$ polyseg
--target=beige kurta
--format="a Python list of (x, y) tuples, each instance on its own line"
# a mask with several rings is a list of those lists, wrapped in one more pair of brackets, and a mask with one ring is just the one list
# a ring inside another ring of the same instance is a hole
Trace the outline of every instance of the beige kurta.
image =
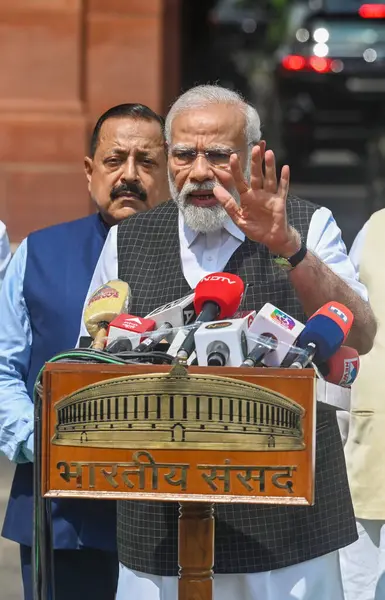
[(385, 209), (377, 212), (370, 218), (364, 241), (359, 271), (360, 279), (367, 287), (371, 304), (378, 323), (378, 329), (373, 348), (370, 353), (361, 358), (360, 372), (352, 391), (352, 403), (349, 435), (345, 449), (349, 480), (356, 517), (364, 519), (385, 519), (385, 265)]

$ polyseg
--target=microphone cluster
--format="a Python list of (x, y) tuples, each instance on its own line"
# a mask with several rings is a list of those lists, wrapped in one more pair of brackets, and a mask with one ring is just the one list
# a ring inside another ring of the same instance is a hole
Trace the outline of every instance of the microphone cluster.
[[(129, 314), (129, 300), (115, 299), (116, 311), (104, 306), (105, 314), (98, 304), (101, 294), (91, 297), (85, 312), (87, 330), (100, 341), (100, 337), (95, 330), (95, 324), (101, 323), (107, 334), (103, 352), (135, 362), (166, 362), (218, 367), (276, 367), (301, 369), (314, 364), (319, 374), (329, 382), (345, 387), (350, 387), (357, 375), (359, 367), (359, 353), (344, 344), (353, 324), (353, 314), (347, 307), (337, 302), (327, 302), (303, 324), (270, 303), (266, 303), (259, 311), (242, 311), (241, 306), (244, 298), (245, 288), (243, 281), (234, 274), (221, 272), (208, 275), (198, 283), (193, 293), (157, 308), (145, 317)], [(121, 312), (118, 307), (125, 307), (127, 312)], [(108, 282), (107, 286), (114, 287), (114, 282)], [(93, 312), (97, 312), (97, 318), (93, 317)]]

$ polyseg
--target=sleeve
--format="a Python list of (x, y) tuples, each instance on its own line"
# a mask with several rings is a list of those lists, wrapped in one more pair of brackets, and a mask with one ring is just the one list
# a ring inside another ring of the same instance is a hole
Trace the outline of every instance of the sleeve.
[(25, 239), (17, 250), (7, 270), (0, 292), (0, 451), (6, 455), (12, 462), (25, 462), (33, 459), (33, 431), (34, 417), (33, 404), (27, 392), (25, 383), (29, 368), (32, 338), (32, 334), (29, 316), (23, 293), (23, 286), (27, 253), (27, 242)]
[(96, 266), (83, 307), (82, 318), (78, 342), (81, 336), (87, 336), (89, 335), (83, 321), (84, 310), (92, 293), (99, 287), (107, 282), (118, 278), (117, 238), (118, 226), (113, 226), (110, 230)]
[(341, 235), (341, 231), (329, 209), (323, 207), (314, 212), (310, 223), (307, 240), (307, 247), (315, 254), (330, 268), (339, 276), (357, 293), (365, 300), (368, 301), (368, 294), (365, 286), (359, 281), (358, 274), (352, 262), (347, 253), (346, 247)]
[(8, 237), (4, 223), (0, 221), (0, 285), (4, 278), (6, 270), (11, 259), (11, 250)]
[(364, 243), (368, 227), (368, 221), (357, 235), (353, 243), (350, 251), (349, 256), (355, 268), (357, 273), (359, 273), (359, 267), (361, 260)]

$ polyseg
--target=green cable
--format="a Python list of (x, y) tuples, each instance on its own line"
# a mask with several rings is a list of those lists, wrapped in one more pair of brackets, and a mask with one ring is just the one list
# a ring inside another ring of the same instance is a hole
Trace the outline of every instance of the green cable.
[[(57, 362), (66, 358), (73, 358), (77, 357), (87, 359), (93, 359), (98, 358), (98, 362), (102, 362), (107, 363), (119, 365), (128, 364), (122, 360), (118, 360), (101, 355), (97, 357), (94, 352), (88, 352), (85, 350), (81, 352), (71, 353), (66, 352), (56, 355), (52, 358), (45, 362), (51, 363)], [(45, 365), (43, 365), (38, 374), (34, 386), (34, 390), (36, 390), (36, 387), (40, 381), (43, 372), (45, 368)]]

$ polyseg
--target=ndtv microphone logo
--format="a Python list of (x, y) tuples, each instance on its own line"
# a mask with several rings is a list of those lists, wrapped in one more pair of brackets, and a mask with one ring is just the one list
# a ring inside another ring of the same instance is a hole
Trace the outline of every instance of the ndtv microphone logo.
[(348, 318), (346, 314), (338, 308), (333, 305), (330, 305), (329, 307), (329, 311), (330, 311), (337, 315), (343, 322), (347, 324), (348, 322)]
[(216, 275), (210, 275), (203, 278), (202, 281), (220, 281), (225, 283), (229, 283), (231, 285), (236, 284), (237, 282), (230, 279), (229, 277)]

